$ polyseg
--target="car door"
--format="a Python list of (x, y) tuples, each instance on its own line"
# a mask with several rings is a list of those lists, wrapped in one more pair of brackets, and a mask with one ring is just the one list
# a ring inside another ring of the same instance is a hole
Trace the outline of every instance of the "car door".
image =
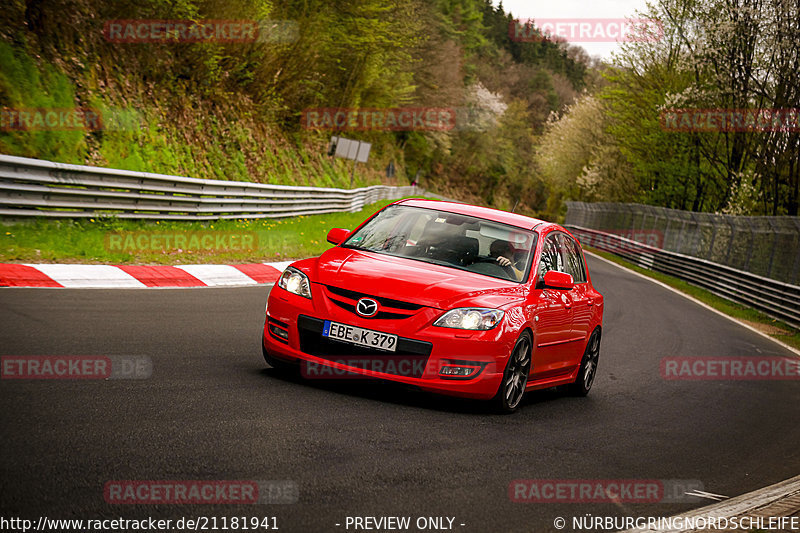
[[(572, 292), (573, 310), (572, 331), (574, 337), (586, 340), (590, 332), (593, 307), (595, 303), (593, 291), (589, 285), (584, 262), (578, 243), (571, 237), (562, 232), (559, 236), (562, 241), (566, 264), (566, 271), (572, 275), (575, 286)], [(581, 350), (579, 357), (583, 355)]]
[(550, 270), (566, 272), (565, 259), (558, 232), (550, 232), (544, 239), (537, 269), (537, 284), (534, 291), (537, 301), (534, 313), (535, 329), (534, 341), (535, 349), (532, 372), (534, 379), (544, 379), (566, 373), (572, 370), (575, 348), (574, 336), (572, 331), (573, 311), (573, 302), (572, 291), (543, 288), (542, 281), (545, 273)]

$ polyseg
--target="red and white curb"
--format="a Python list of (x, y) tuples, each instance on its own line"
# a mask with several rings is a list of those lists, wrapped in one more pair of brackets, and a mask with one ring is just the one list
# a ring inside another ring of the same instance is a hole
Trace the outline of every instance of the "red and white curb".
[(44, 287), (67, 288), (140, 288), (242, 286), (274, 283), (291, 262), (241, 264), (231, 265), (208, 265), (204, 264), (175, 266), (101, 265), (55, 264), (16, 264), (0, 263), (0, 287)]

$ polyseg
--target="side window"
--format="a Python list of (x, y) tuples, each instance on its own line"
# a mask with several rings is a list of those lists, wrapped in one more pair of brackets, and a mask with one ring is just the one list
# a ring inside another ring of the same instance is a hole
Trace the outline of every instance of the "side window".
[(565, 234), (561, 234), (560, 237), (564, 245), (563, 249), (567, 267), (566, 272), (571, 274), (575, 283), (581, 283), (586, 281), (585, 268), (580, 251), (579, 246), (572, 238)]
[(561, 251), (561, 247), (556, 233), (550, 233), (546, 239), (543, 245), (542, 251), (538, 267), (538, 273), (540, 280), (547, 271), (553, 270), (565, 272), (564, 263)]

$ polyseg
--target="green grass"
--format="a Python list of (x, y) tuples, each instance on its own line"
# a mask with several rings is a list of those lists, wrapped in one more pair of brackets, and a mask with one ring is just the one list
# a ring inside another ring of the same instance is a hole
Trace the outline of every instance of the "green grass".
[[(75, 108), (75, 96), (74, 87), (69, 78), (51, 65), (43, 65), (40, 69), (28, 54), (16, 50), (9, 44), (0, 41), (0, 64), (4, 65), (0, 73), (0, 106), (19, 111), (28, 111), (32, 109), (65, 110)], [(68, 163), (82, 163), (83, 159), (79, 155), (87, 150), (84, 133), (80, 131), (70, 130), (52, 131), (33, 129), (29, 131), (14, 129), (20, 125), (16, 124), (8, 129), (4, 128), (0, 130), (0, 153), (55, 160)]]
[[(15, 111), (60, 111), (75, 110), (77, 101), (100, 116), (98, 129), (71, 129), (60, 127), (0, 128), (0, 154), (142, 172), (150, 172), (199, 178), (290, 185), (350, 188), (353, 162), (327, 156), (327, 136), (291, 137), (270, 124), (268, 118), (257, 113), (258, 109), (251, 101), (222, 98), (220, 102), (211, 103), (186, 96), (179, 89), (169, 98), (142, 88), (123, 91), (116, 84), (100, 85), (88, 68), (80, 84), (71, 79), (55, 66), (32, 56), (21, 48), (0, 41), (0, 107)], [(406, 184), (406, 176), (400, 176), (393, 183), (385, 179), (383, 169), (392, 156), (374, 149), (370, 162), (357, 166), (352, 187), (382, 184)]]
[(800, 331), (759, 311), (717, 296), (704, 289), (698, 287), (672, 276), (645, 269), (610, 253), (587, 247), (586, 250), (620, 265), (666, 284), (702, 302), (727, 315), (747, 322), (755, 328), (795, 348), (800, 348)]
[[(270, 262), (317, 256), (332, 246), (326, 240), (327, 231), (335, 227), (353, 229), (370, 215), (392, 201), (383, 201), (363, 207), (361, 211), (350, 213), (337, 213), (281, 219), (234, 220), (207, 222), (161, 221), (141, 221), (106, 218), (77, 220), (67, 219), (37, 219), (0, 225), (0, 262), (132, 264), (177, 264)], [(193, 232), (200, 237), (221, 232), (240, 236), (234, 247), (228, 237), (224, 249), (216, 249), (216, 243), (207, 249), (201, 245), (190, 249), (188, 245), (180, 248), (173, 243), (176, 235), (190, 236)], [(161, 236), (161, 247), (146, 244), (142, 249), (135, 243), (139, 235)], [(248, 238), (252, 239), (254, 246), (240, 246)], [(166, 234), (172, 237), (170, 246), (164, 246)], [(132, 240), (126, 239), (129, 233), (133, 233)], [(125, 249), (126, 242), (134, 245)]]

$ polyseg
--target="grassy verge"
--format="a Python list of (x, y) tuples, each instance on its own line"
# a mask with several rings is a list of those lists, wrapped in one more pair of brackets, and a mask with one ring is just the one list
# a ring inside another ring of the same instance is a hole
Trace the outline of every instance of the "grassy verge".
[(725, 314), (740, 320), (757, 329), (793, 347), (800, 349), (800, 332), (788, 325), (761, 312), (715, 295), (704, 289), (697, 287), (675, 277), (645, 269), (610, 253), (587, 247), (586, 250), (627, 268), (662, 282), (704, 303)]
[[(160, 87), (157, 93), (151, 85), (141, 86), (124, 76), (114, 81), (106, 79), (90, 66), (78, 79), (71, 78), (58, 67), (28, 53), (23, 46), (0, 42), (0, 100), (3, 108), (62, 112), (75, 108), (77, 101), (89, 112), (86, 127), (64, 127), (0, 128), (0, 153), (59, 162), (190, 177), (289, 185), (350, 188), (353, 162), (327, 156), (328, 136), (323, 134), (289, 135), (276, 126), (265, 112), (248, 99), (227, 92), (209, 100), (186, 93), (182, 85)], [(369, 164), (358, 165), (352, 187), (380, 184), (407, 184), (402, 156), (391, 146), (386, 149), (373, 149)], [(397, 161), (397, 178), (385, 179), (383, 170), (389, 161)]]
[(331, 246), (326, 240), (327, 231), (335, 227), (352, 229), (373, 213), (392, 201), (383, 201), (363, 207), (360, 212), (303, 216), (285, 219), (234, 220), (207, 222), (121, 220), (112, 218), (80, 220), (62, 219), (39, 219), (10, 223), (6, 222), (0, 225), (0, 262), (132, 264), (178, 264), (267, 262), (282, 261), (319, 255)]

